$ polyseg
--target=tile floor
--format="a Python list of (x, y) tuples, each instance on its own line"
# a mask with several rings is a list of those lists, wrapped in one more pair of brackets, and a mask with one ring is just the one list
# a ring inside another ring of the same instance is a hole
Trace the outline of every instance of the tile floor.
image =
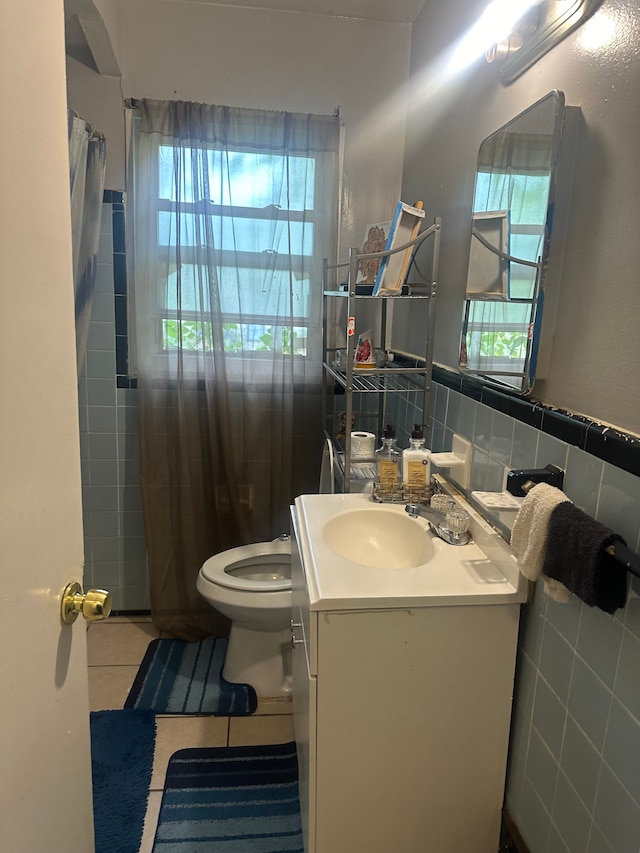
[[(294, 739), (290, 698), (260, 700), (255, 714), (245, 717), (180, 716), (158, 715), (155, 754), (144, 832), (139, 853), (151, 853), (168, 760), (173, 753), (181, 748), (212, 746), (233, 746), (289, 742)], [(90, 624), (88, 632), (89, 699), (91, 711), (121, 709), (149, 642), (161, 635), (148, 617), (113, 617), (108, 620)]]

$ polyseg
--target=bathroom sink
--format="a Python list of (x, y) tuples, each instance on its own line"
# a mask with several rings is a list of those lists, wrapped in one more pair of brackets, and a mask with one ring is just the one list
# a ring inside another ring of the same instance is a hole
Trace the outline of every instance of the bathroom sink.
[(436, 536), (424, 518), (410, 518), (403, 504), (375, 503), (365, 493), (301, 495), (295, 499), (294, 536), (299, 546), (310, 610), (362, 610), (377, 608), (507, 603), (527, 600), (527, 583), (519, 572), (517, 562), (508, 545), (475, 511), (459, 494), (454, 497), (470, 515), (471, 542), (461, 546), (450, 545)]
[(347, 511), (331, 519), (325, 524), (323, 532), (325, 543), (339, 556), (359, 564), (377, 568), (400, 569), (411, 568), (427, 563), (434, 553), (434, 548), (431, 538), (426, 535), (423, 527), (407, 516), (380, 508)]

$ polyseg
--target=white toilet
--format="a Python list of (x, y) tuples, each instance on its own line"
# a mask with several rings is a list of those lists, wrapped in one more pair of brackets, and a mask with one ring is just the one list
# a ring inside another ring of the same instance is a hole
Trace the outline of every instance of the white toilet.
[[(288, 535), (284, 534), (271, 542), (261, 542), (226, 550), (206, 560), (200, 570), (197, 581), (198, 592), (216, 609), (232, 621), (225, 663), (222, 674), (227, 682), (252, 684), (258, 696), (267, 697), (285, 696), (291, 694), (291, 636), (292, 598), (291, 575), (291, 545)], [(319, 493), (333, 493), (335, 489), (336, 464), (332, 443), (328, 438), (323, 451)]]
[(234, 683), (247, 683), (254, 687), (258, 696), (273, 697), (286, 695), (291, 692), (291, 637), (290, 626), (292, 602), (291, 579), (291, 544), (286, 534), (270, 542), (255, 543), (227, 550), (208, 559), (201, 568), (197, 580), (197, 590), (213, 607), (232, 621), (225, 664), (222, 674), (225, 680)]

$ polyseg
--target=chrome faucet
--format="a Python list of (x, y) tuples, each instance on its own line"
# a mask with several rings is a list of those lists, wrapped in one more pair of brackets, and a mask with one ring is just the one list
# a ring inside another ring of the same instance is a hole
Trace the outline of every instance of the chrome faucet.
[(430, 506), (419, 504), (406, 504), (405, 511), (412, 517), (423, 517), (428, 521), (431, 528), (439, 538), (451, 545), (463, 545), (468, 543), (471, 537), (467, 530), (469, 516), (467, 512), (459, 507), (454, 505), (444, 513), (437, 510)]

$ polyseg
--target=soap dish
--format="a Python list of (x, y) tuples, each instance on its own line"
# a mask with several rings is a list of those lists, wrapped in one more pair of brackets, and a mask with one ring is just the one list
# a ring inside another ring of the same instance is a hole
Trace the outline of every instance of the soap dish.
[(482, 507), (488, 511), (514, 511), (519, 510), (522, 504), (523, 498), (516, 498), (508, 492), (494, 492), (472, 491), (471, 495)]
[(462, 488), (466, 490), (470, 486), (473, 445), (469, 440), (458, 434), (454, 434), (452, 440), (452, 450), (449, 452), (430, 452), (429, 456), (432, 463), (439, 467), (448, 468), (453, 479), (458, 481)]

